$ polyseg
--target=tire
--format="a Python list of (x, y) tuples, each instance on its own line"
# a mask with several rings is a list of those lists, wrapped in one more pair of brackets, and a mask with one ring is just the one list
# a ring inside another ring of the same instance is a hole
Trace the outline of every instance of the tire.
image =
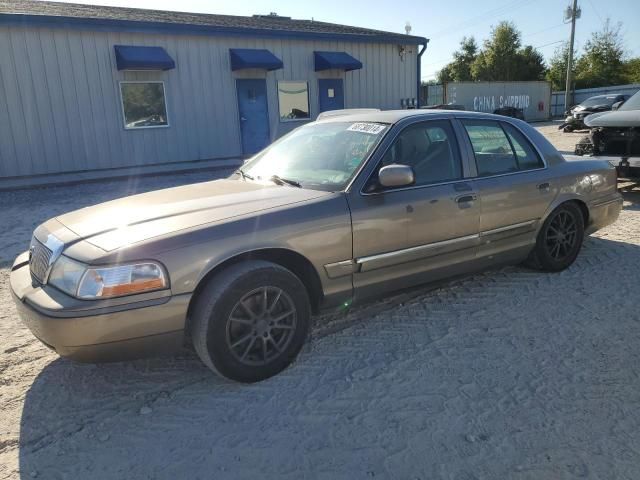
[(535, 246), (526, 262), (528, 266), (544, 271), (553, 272), (559, 272), (569, 267), (576, 259), (581, 249), (584, 237), (584, 220), (580, 209), (574, 202), (568, 202), (560, 205), (547, 217), (538, 234)]
[(573, 132), (574, 128), (570, 126), (566, 126), (563, 128), (563, 132), (565, 133), (569, 133)]
[(191, 321), (191, 333), (194, 347), (202, 362), (219, 375), (231, 380), (246, 383), (261, 381), (279, 373), (292, 363), (304, 344), (308, 335), (311, 311), (307, 290), (298, 277), (282, 266), (269, 262), (256, 260), (243, 262), (230, 266), (211, 278), (195, 300)]

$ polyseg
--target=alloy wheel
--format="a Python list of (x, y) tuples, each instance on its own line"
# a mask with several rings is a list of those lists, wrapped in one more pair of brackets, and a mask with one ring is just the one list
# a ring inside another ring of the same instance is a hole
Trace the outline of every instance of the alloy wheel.
[(261, 366), (269, 363), (280, 356), (288, 347), (295, 333), (297, 314), (295, 306), (289, 295), (283, 290), (274, 286), (264, 286), (251, 291), (243, 296), (232, 309), (227, 321), (226, 332), (227, 346), (235, 358), (241, 363), (248, 366)]
[(575, 248), (577, 240), (578, 226), (576, 220), (573, 215), (565, 210), (561, 210), (555, 214), (548, 226), (545, 235), (545, 247), (550, 257), (557, 261), (561, 261), (570, 256)]

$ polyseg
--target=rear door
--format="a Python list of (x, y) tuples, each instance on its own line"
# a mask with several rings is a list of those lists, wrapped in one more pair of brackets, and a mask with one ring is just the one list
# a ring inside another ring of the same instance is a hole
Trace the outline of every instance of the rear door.
[(557, 194), (558, 190), (540, 154), (522, 132), (511, 123), (491, 120), (461, 119), (462, 124), (468, 136), (475, 161), (477, 176), (474, 183), (481, 201), (480, 224), (480, 241), (479, 256), (491, 255), (535, 243), (535, 232), (540, 220)]

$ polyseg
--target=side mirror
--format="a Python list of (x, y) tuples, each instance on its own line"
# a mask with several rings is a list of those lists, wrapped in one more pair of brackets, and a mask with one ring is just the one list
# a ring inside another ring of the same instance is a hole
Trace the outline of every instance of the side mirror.
[(625, 102), (623, 101), (618, 101), (612, 105), (612, 110), (618, 110), (620, 107)]
[(391, 164), (381, 168), (378, 174), (378, 182), (384, 187), (397, 187), (411, 185), (415, 182), (415, 176), (413, 170), (410, 166), (398, 164)]

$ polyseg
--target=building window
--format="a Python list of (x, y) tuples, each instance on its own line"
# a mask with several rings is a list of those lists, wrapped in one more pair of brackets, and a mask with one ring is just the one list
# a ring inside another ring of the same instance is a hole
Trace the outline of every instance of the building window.
[(307, 82), (283, 81), (278, 81), (278, 94), (280, 118), (283, 121), (301, 120), (310, 118), (309, 109), (309, 99), (308, 86)]
[(163, 82), (120, 82), (123, 115), (124, 117), (125, 128), (129, 129), (163, 127), (168, 126), (165, 91)]

